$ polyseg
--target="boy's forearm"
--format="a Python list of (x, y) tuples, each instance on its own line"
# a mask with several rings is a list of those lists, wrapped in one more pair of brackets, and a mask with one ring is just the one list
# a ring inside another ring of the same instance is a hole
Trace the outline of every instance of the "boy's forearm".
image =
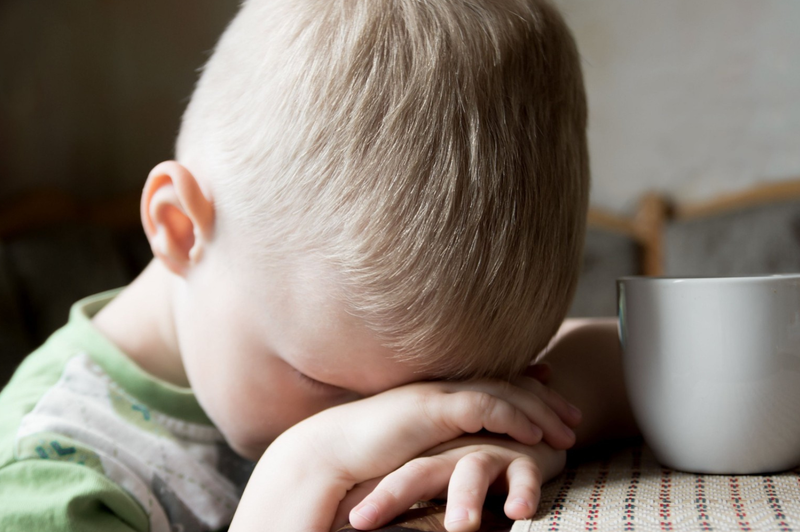
[(625, 391), (622, 370), (621, 350), (618, 337), (617, 322), (614, 318), (566, 320), (547, 352), (539, 361), (547, 362), (553, 370), (548, 385), (582, 410), (583, 420), (576, 430), (577, 439), (576, 448), (605, 440), (633, 436), (639, 432), (632, 415)]
[(313, 532), (330, 532), (339, 503), (347, 492), (348, 486), (331, 474), (327, 463), (315, 464), (314, 453), (297, 452), (279, 438), (267, 451), (258, 463), (248, 483), (229, 529), (232, 532), (260, 532), (298, 530)]

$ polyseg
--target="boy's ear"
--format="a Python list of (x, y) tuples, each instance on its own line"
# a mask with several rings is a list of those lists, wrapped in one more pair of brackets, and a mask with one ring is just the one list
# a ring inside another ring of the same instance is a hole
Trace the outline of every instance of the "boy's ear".
[(151, 171), (145, 184), (141, 200), (140, 211), (143, 226), (154, 255), (175, 274), (184, 276), (190, 267), (201, 259), (204, 248), (210, 241), (213, 235), (214, 223), (214, 203), (204, 192), (191, 172), (176, 161), (167, 161), (159, 164)]

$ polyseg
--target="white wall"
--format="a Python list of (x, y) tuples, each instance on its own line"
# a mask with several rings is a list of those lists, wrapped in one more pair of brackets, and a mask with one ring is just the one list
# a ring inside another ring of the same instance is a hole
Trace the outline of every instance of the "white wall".
[(629, 213), (642, 193), (649, 190), (666, 192), (679, 201), (700, 201), (717, 194), (739, 190), (759, 182), (800, 178), (800, 0), (555, 0), (576, 36), (582, 57), (590, 108), (589, 134), (593, 176), (592, 204), (622, 213)]

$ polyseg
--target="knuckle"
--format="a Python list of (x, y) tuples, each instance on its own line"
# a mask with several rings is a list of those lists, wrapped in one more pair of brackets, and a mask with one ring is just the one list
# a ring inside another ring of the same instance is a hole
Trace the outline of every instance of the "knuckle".
[(461, 459), (465, 465), (475, 469), (485, 470), (490, 469), (497, 459), (497, 456), (490, 452), (483, 450), (470, 453)]
[(391, 507), (396, 505), (398, 501), (398, 496), (396, 491), (387, 486), (377, 486), (370, 495), (374, 502), (381, 506), (387, 507)]
[(451, 482), (447, 492), (447, 498), (452, 501), (455, 497), (462, 500), (472, 500), (482, 498), (484, 494), (484, 492), (479, 485), (472, 482)]
[(470, 392), (474, 405), (475, 409), (480, 412), (485, 412), (490, 411), (494, 409), (497, 401), (495, 397), (485, 392), (475, 391), (477, 392)]
[(529, 473), (534, 480), (535, 484), (538, 485), (542, 482), (542, 474), (540, 469), (533, 460), (527, 458)]
[(430, 394), (422, 393), (414, 397), (416, 409), (420, 414), (421, 418), (433, 423), (438, 422), (436, 412), (440, 410), (435, 407), (433, 398), (435, 397)]
[(516, 469), (524, 471), (527, 474), (533, 479), (536, 484), (540, 483), (542, 479), (542, 473), (535, 460), (528, 456), (521, 456), (514, 459), (511, 465)]
[(448, 493), (448, 499), (452, 500), (453, 498), (466, 499), (475, 499), (483, 497), (483, 491), (477, 486), (473, 484), (462, 484), (460, 483), (456, 485), (451, 484)]
[(415, 478), (419, 477), (423, 478), (428, 476), (435, 465), (433, 459), (426, 457), (414, 459), (404, 464), (401, 469), (403, 474)]
[(515, 420), (515, 411), (508, 403), (491, 396), (487, 396), (482, 418), (483, 422), (483, 427), (493, 432), (502, 433), (507, 432)]
[(497, 399), (488, 393), (477, 391), (462, 391), (463, 405), (461, 416), (464, 430), (468, 432), (473, 433), (480, 431), (496, 415), (497, 403)]

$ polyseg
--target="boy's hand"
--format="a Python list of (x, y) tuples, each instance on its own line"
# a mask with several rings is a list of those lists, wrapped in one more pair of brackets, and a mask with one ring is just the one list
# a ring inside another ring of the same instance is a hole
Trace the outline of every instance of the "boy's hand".
[(507, 494), (504, 510), (509, 519), (526, 519), (534, 515), (539, 502), (541, 485), (559, 473), (564, 467), (566, 452), (553, 449), (545, 443), (529, 446), (504, 438), (473, 436), (466, 436), (441, 445), (419, 458), (413, 460), (381, 479), (375, 479), (361, 484), (352, 489), (340, 505), (334, 528), (341, 526), (349, 519), (351, 526), (364, 530), (374, 529), (385, 524), (418, 501), (446, 497), (448, 501), (445, 519), (446, 529), (451, 532), (467, 532), (476, 530), (480, 527), (482, 507), (488, 492)]
[[(343, 475), (352, 479), (354, 484), (383, 475), (436, 446), (462, 436), (482, 431), (505, 435), (523, 444), (534, 445), (543, 440), (556, 449), (567, 449), (574, 444), (575, 436), (570, 427), (578, 424), (580, 417), (565, 400), (534, 379), (522, 377), (511, 384), (496, 379), (467, 382), (422, 382), (399, 387), (365, 399), (326, 410), (298, 424), (287, 432), (294, 432), (295, 439), (306, 438), (309, 445), (317, 448), (318, 455), (339, 454), (335, 441), (348, 442), (347, 451), (336, 457)], [(323, 439), (317, 438), (321, 434), (328, 435)]]
[[(353, 487), (371, 479), (382, 477), (429, 450), (468, 433), (484, 431), (507, 435), (520, 443), (531, 446), (543, 439), (554, 448), (565, 449), (574, 443), (574, 434), (561, 419), (577, 424), (566, 402), (533, 379), (523, 378), (515, 385), (500, 381), (485, 380), (470, 382), (424, 382), (407, 385), (364, 399), (325, 410), (297, 424), (276, 439), (261, 459), (248, 485), (231, 526), (231, 531), (256, 529), (266, 522), (275, 523), (275, 529), (293, 529), (311, 531), (329, 531), (341, 501)], [(446, 456), (452, 460), (455, 452)]]

